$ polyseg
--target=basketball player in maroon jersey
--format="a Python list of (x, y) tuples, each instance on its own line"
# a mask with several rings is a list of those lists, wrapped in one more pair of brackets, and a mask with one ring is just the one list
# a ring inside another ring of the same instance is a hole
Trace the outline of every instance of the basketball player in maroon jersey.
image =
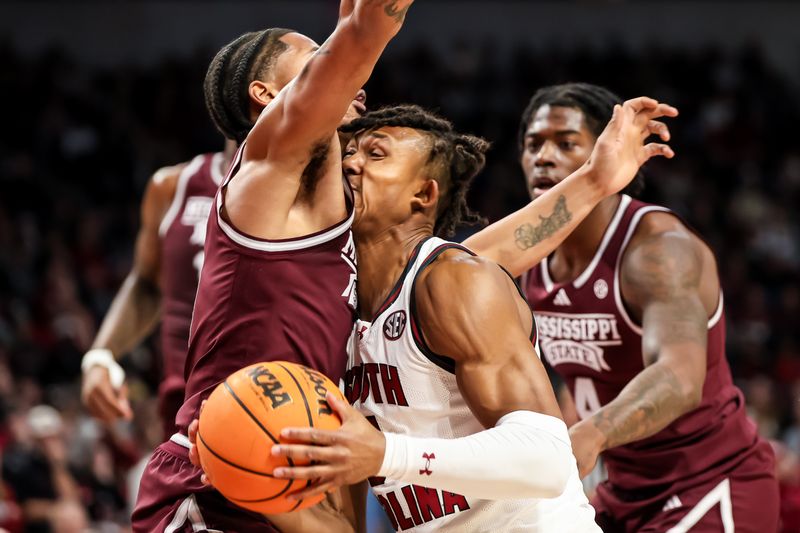
[[(667, 208), (645, 204), (623, 193), (604, 199), (551, 255), (524, 275), (523, 282), (539, 326), (541, 351), (554, 370), (565, 380), (581, 420), (569, 430), (582, 477), (590, 473), (601, 454), (608, 470), (608, 480), (599, 486), (594, 502), (603, 531), (669, 532), (775, 532), (777, 525), (778, 495), (772, 451), (746, 416), (743, 395), (734, 385), (725, 355), (725, 327), (722, 297), (714, 254), (703, 240)], [(603, 125), (620, 99), (604, 88), (586, 84), (569, 84), (539, 89), (523, 115), (520, 131), (521, 162), (532, 198), (540, 196), (586, 162)], [(520, 224), (513, 235), (521, 251), (538, 241), (539, 228)]]
[[(337, 381), (344, 372), (347, 342), (352, 330), (355, 305), (356, 259), (352, 235), (353, 201), (342, 175), (338, 125), (364, 111), (362, 88), (386, 45), (399, 30), (412, 0), (343, 0), (336, 30), (322, 46), (291, 30), (272, 29), (243, 35), (222, 49), (210, 64), (204, 87), (207, 106), (218, 129), (241, 145), (229, 172), (218, 191), (208, 225), (205, 246), (205, 260), (196, 297), (186, 366), (187, 376), (185, 400), (177, 415), (178, 432), (155, 451), (144, 473), (132, 522), (135, 533), (216, 530), (241, 533), (272, 531), (272, 524), (263, 516), (237, 508), (201, 482), (200, 471), (188, 462), (187, 425), (196, 417), (202, 400), (234, 370), (268, 359), (293, 361), (315, 368)], [(350, 531), (352, 521), (336, 513), (326, 517), (325, 529), (335, 531), (339, 525)], [(285, 530), (277, 516), (272, 522)]]
[(175, 415), (183, 401), (184, 385), (183, 375), (193, 305), (203, 258), (203, 246), (208, 216), (214, 196), (236, 150), (235, 142), (227, 141), (224, 152), (200, 155), (188, 162), (158, 170), (149, 181), (141, 206), (141, 224), (135, 244), (133, 268), (119, 290), (90, 350), (84, 358), (82, 395), (84, 403), (94, 416), (108, 422), (131, 416), (126, 387), (112, 381), (112, 374), (120, 381), (125, 375), (115, 358), (127, 353), (151, 333), (160, 317), (161, 321), (160, 341), (163, 360), (162, 380), (159, 389), (159, 408), (165, 436), (175, 432)]

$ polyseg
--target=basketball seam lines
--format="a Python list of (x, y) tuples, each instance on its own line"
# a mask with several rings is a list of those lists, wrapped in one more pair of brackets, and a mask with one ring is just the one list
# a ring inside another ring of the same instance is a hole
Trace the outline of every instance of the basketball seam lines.
[[(310, 427), (314, 427), (313, 419), (308, 401), (303, 389), (293, 373), (282, 364), (276, 363), (279, 367), (283, 369), (292, 379), (295, 383), (303, 399), (307, 414), (309, 422)], [(304, 499), (300, 499), (297, 503), (289, 512), (294, 511), (298, 506), (302, 504), (303, 500)], [(305, 489), (311, 485), (312, 480), (307, 480)]]
[(223, 382), (223, 383), (227, 392), (230, 394), (239, 405), (256, 424), (275, 444), (279, 444), (279, 442), (266, 427), (264, 427), (261, 423), (241, 400), (231, 388), (227, 381)]
[(258, 471), (247, 468), (234, 463), (227, 459), (222, 456), (211, 448), (202, 437), (198, 431), (198, 437), (202, 444), (207, 448), (209, 452), (222, 462), (241, 470), (253, 474), (266, 477), (274, 478), (273, 474)]

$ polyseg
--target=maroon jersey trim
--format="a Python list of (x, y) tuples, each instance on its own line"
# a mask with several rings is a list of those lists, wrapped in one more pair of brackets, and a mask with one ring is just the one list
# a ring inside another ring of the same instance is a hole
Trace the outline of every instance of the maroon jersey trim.
[[(623, 216), (632, 200), (630, 196), (622, 195), (614, 215), (604, 234), (603, 238), (591, 261), (583, 272), (572, 281), (572, 286), (577, 289), (581, 288), (591, 277), (602, 258), (608, 245), (615, 233)], [(549, 258), (546, 257), (541, 263), (541, 269), (542, 277), (545, 287), (548, 292), (552, 292), (555, 285), (550, 275), (549, 268)]]
[(201, 168), (204, 161), (204, 155), (198, 155), (183, 169), (179, 175), (175, 194), (169, 208), (166, 213), (159, 226), (159, 236), (163, 238), (166, 234), (183, 205), (186, 191), (187, 185), (192, 176)]

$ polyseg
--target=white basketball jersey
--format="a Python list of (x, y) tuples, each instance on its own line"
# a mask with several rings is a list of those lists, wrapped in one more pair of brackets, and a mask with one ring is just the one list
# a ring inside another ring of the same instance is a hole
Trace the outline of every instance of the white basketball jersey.
[[(457, 438), (485, 430), (466, 404), (457, 384), (452, 360), (432, 353), (421, 336), (415, 319), (414, 286), (417, 274), (445, 250), (455, 248), (466, 249), (438, 238), (429, 238), (420, 245), (412, 256), (403, 274), (373, 322), (357, 321), (349, 350), (348, 370), (345, 379), (346, 394), (355, 407), (383, 431), (425, 438)], [(389, 479), (370, 479), (372, 489), (396, 530), (422, 532), (509, 532), (566, 533), (601, 532), (594, 522), (594, 511), (585, 498), (576, 467), (564, 494), (555, 499), (479, 500), (444, 491), (417, 486)]]

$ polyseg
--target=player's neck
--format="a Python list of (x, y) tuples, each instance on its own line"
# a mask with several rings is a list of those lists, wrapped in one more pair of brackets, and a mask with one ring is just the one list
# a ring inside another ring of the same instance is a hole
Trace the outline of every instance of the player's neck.
[(238, 150), (238, 146), (234, 140), (226, 139), (223, 152), (223, 161), (221, 162), (222, 170), (222, 176), (226, 174), (233, 158)]
[(371, 321), (386, 299), (403, 272), (418, 243), (431, 236), (431, 228), (427, 226), (406, 227), (401, 225), (392, 227), (371, 236), (356, 236), (356, 245), (358, 260), (358, 289), (359, 312), (362, 319)]
[(556, 250), (550, 262), (550, 272), (556, 282), (561, 282), (575, 278), (582, 273), (591, 261), (599, 247), (606, 230), (615, 214), (621, 199), (621, 195), (614, 195), (600, 202), (584, 220), (563, 242)]

